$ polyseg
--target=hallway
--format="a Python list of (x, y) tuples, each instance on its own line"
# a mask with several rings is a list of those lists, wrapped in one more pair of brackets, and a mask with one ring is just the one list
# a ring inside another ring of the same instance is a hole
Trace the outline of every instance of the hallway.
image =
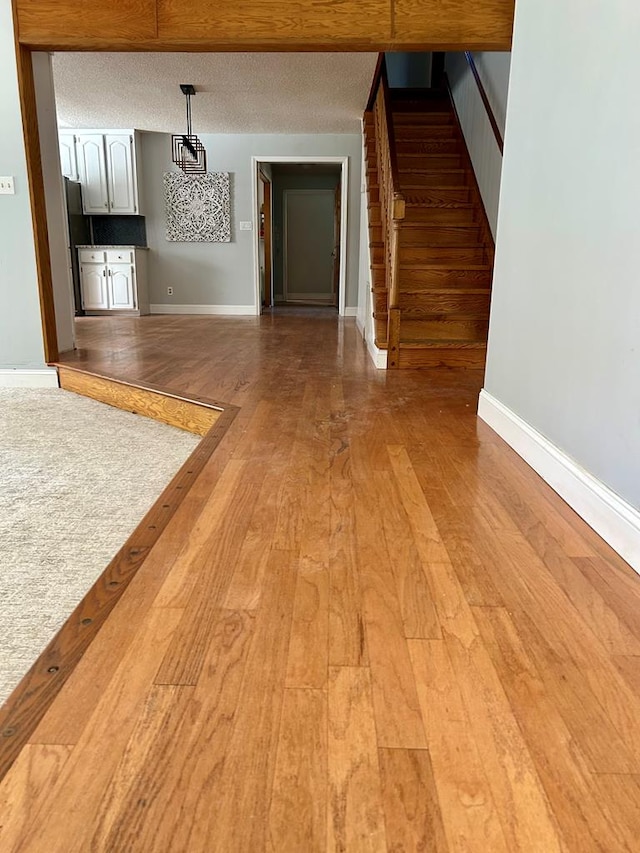
[(633, 851), (640, 835), (640, 578), (474, 414), (483, 377), (479, 371), (376, 371), (352, 320), (302, 310), (257, 318), (162, 316), (82, 319), (77, 323), (79, 348), (66, 362), (100, 373), (215, 399), (240, 407), (238, 414), (176, 513), (0, 785), (0, 851), (101, 851), (153, 853), (359, 851)]

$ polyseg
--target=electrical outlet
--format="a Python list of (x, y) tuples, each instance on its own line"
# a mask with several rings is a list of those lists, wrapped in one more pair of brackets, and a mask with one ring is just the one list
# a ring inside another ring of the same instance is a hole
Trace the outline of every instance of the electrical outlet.
[(174, 292), (173, 287), (167, 287), (167, 295), (172, 296)]
[(240, 230), (243, 231), (252, 231), (252, 222), (250, 221), (240, 221)]
[(14, 178), (10, 176), (5, 177), (0, 177), (0, 194), (15, 194)]

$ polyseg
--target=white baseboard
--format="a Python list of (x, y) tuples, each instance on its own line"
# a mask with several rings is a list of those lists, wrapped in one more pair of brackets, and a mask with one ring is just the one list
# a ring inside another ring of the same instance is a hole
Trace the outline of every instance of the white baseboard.
[(256, 310), (254, 305), (196, 305), (166, 304), (150, 304), (150, 310), (151, 314), (172, 314), (181, 315), (186, 314), (256, 316)]
[(57, 369), (53, 368), (39, 368), (37, 369), (0, 369), (0, 387), (9, 388), (59, 388)]
[(357, 315), (357, 307), (345, 307), (344, 313), (343, 316), (346, 317), (356, 317)]
[(379, 369), (387, 369), (387, 351), (377, 347), (374, 342), (370, 340), (366, 340), (367, 348), (375, 367)]
[(478, 416), (509, 444), (604, 540), (640, 574), (640, 512), (588, 472), (526, 422), (484, 390), (480, 394)]

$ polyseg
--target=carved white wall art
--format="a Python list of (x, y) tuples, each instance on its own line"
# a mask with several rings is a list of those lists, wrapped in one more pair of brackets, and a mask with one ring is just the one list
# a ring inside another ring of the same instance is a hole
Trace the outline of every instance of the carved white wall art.
[(166, 240), (176, 242), (231, 242), (230, 194), (229, 173), (219, 172), (190, 175), (179, 172), (168, 172), (163, 175), (167, 226)]

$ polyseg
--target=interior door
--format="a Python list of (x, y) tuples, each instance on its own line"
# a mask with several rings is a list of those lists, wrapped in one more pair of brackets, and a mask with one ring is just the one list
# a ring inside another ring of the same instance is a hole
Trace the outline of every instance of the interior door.
[(333, 189), (306, 189), (302, 190), (286, 190), (284, 194), (284, 253), (285, 257), (284, 274), (284, 301), (328, 305), (334, 304), (334, 285), (333, 281), (334, 261), (335, 198)]

